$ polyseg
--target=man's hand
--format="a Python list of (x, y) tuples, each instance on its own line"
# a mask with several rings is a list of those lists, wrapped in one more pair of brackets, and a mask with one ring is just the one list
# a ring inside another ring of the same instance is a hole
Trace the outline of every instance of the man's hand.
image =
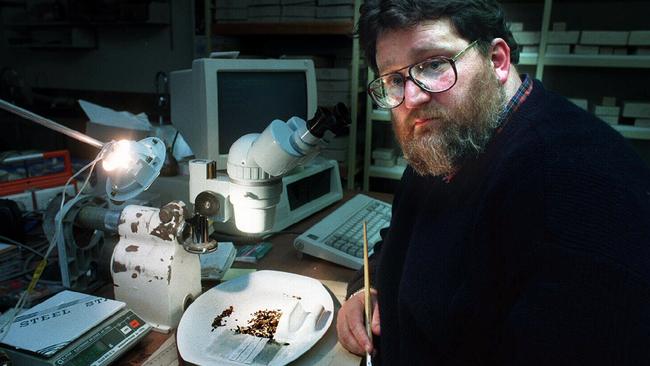
[[(364, 316), (364, 308), (365, 304), (363, 291), (356, 293), (347, 300), (342, 306), (338, 313), (337, 322), (337, 329), (339, 342), (349, 351), (360, 356), (364, 355), (366, 352), (372, 354), (374, 348), (372, 342), (368, 337), (365, 327)], [(371, 328), (374, 335), (380, 335), (380, 321), (376, 290), (371, 289), (371, 297), (373, 304), (373, 311)]]

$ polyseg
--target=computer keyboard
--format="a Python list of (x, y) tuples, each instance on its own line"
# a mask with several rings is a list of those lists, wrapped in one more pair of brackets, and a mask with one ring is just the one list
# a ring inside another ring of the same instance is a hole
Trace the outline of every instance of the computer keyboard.
[(369, 250), (369, 255), (373, 254), (374, 244), (381, 239), (379, 233), (380, 229), (389, 226), (391, 215), (391, 205), (377, 199), (362, 194), (358, 194), (299, 236), (294, 241), (294, 246), (297, 250), (350, 268), (357, 269), (361, 268), (363, 264), (363, 220), (367, 222), (367, 234)]

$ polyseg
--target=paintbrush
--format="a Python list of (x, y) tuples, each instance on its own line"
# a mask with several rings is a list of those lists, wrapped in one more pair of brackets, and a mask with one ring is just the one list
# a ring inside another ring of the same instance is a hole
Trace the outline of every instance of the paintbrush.
[[(365, 325), (368, 337), (372, 343), (372, 333), (371, 326), (372, 310), (370, 290), (370, 280), (369, 269), (368, 252), (367, 229), (367, 224), (364, 219), (363, 226), (363, 237), (364, 243), (363, 247), (364, 259), (364, 285), (365, 307)], [(371, 357), (369, 353), (366, 353), (366, 366), (372, 366)]]

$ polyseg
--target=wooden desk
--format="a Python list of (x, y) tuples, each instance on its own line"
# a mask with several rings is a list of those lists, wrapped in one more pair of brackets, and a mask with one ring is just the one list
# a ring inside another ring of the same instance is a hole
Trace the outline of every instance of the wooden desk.
[[(360, 358), (346, 351), (337, 341), (336, 328), (336, 314), (345, 296), (346, 285), (356, 271), (307, 255), (303, 255), (293, 248), (293, 241), (296, 236), (303, 232), (330, 213), (344, 202), (354, 196), (355, 192), (345, 192), (343, 200), (286, 229), (291, 234), (285, 233), (274, 236), (270, 240), (273, 244), (273, 249), (261, 260), (256, 264), (234, 263), (233, 268), (254, 268), (260, 270), (267, 269), (294, 273), (318, 279), (330, 290), (335, 297), (335, 318), (327, 332), (315, 346), (295, 361), (291, 365), (359, 365)], [(174, 333), (166, 334), (151, 332), (144, 339), (117, 361), (116, 365), (138, 366), (143, 364), (147, 359), (154, 352)], [(393, 198), (387, 194), (371, 194), (375, 197), (390, 202)], [(215, 283), (204, 283), (204, 290), (213, 287)]]

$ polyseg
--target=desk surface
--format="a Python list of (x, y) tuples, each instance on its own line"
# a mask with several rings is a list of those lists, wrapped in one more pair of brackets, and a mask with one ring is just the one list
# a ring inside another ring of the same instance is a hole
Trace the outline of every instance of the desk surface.
[[(340, 307), (340, 302), (344, 299), (347, 283), (356, 271), (307, 255), (303, 255), (293, 248), (293, 240), (298, 234), (303, 232), (330, 213), (344, 202), (354, 196), (354, 192), (345, 192), (343, 200), (316, 214), (286, 229), (286, 233), (274, 236), (270, 240), (273, 244), (273, 249), (262, 259), (256, 264), (234, 263), (233, 268), (254, 268), (260, 270), (269, 269), (294, 273), (314, 278), (320, 280), (335, 295), (335, 313)], [(358, 365), (360, 358), (347, 352), (337, 341), (335, 319), (323, 338), (309, 351), (291, 364), (293, 365)], [(151, 332), (144, 339), (117, 361), (115, 365), (127, 365), (132, 366), (141, 365), (174, 333), (166, 334)], [(387, 194), (370, 194), (374, 197), (390, 202), (391, 196)], [(215, 283), (204, 283), (204, 290), (213, 286)]]

